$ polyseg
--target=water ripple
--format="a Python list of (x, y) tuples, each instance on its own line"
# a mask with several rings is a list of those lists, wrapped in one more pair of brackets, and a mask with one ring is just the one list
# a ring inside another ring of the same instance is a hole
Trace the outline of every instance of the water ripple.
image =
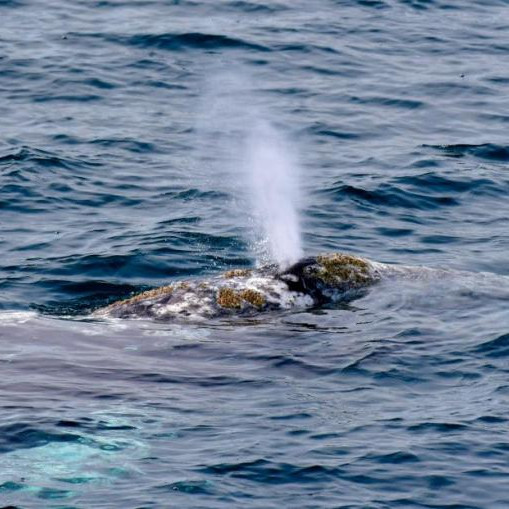
[[(79, 0), (73, 3), (0, 0), (3, 25), (0, 37), (0, 341), (0, 500), (3, 507), (167, 507), (220, 509), (333, 508), (506, 508), (508, 396), (507, 367), (509, 321), (507, 315), (509, 151), (507, 136), (509, 81), (502, 61), (507, 53), (507, 3), (503, 0), (328, 0), (324, 2), (236, 0), (212, 3), (199, 0)], [(242, 144), (237, 132), (249, 124), (248, 113), (269, 118), (291, 140), (301, 167), (300, 217), (305, 253), (345, 250), (384, 262), (461, 269), (439, 279), (397, 279), (378, 284), (348, 305), (261, 316), (249, 320), (185, 326), (139, 320), (98, 321), (86, 317), (92, 309), (147, 288), (255, 264), (246, 184), (241, 181)]]

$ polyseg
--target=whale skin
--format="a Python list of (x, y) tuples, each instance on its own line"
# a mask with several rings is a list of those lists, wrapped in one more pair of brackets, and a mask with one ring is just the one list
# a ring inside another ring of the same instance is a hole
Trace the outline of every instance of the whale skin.
[(205, 320), (236, 315), (251, 316), (264, 312), (298, 308), (308, 308), (334, 302), (351, 300), (361, 295), (371, 286), (377, 283), (382, 277), (385, 265), (346, 253), (332, 253), (305, 258), (283, 270), (274, 265), (270, 265), (257, 269), (233, 269), (213, 277), (184, 281), (146, 291), (96, 310), (92, 316), (100, 318), (146, 318), (165, 321), (178, 320)]

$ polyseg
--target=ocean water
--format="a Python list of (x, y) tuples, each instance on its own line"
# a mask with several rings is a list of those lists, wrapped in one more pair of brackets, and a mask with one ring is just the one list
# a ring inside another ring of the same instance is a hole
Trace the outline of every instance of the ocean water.
[[(399, 508), (500, 509), (509, 508), (509, 228), (509, 2), (505, 0), (316, 0), (242, 1), (164, 0), (5, 0), (0, 2), (0, 467), (0, 507), (69, 509), (102, 508), (390, 509)], [(362, 298), (336, 307), (261, 315), (256, 320), (182, 325), (144, 321), (99, 321), (87, 317), (91, 310), (137, 291), (183, 279), (214, 274), (227, 268), (253, 266), (260, 260), (239, 164), (239, 134), (252, 116), (268, 120), (292, 145), (300, 176), (299, 224), (304, 254), (345, 250), (381, 262), (465, 270), (434, 281), (402, 280), (376, 286)]]

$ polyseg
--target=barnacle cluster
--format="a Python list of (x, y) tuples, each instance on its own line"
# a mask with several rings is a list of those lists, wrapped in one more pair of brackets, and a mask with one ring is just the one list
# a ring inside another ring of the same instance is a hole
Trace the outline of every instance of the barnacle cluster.
[(262, 308), (266, 303), (265, 296), (261, 293), (257, 291), (251, 289), (247, 289), (240, 292), (240, 297), (252, 305), (258, 308)]
[(218, 305), (224, 308), (235, 309), (241, 309), (245, 302), (255, 307), (260, 309), (266, 304), (266, 300), (262, 293), (251, 289), (247, 289), (240, 291), (227, 287), (223, 287), (219, 289), (216, 300)]
[(234, 269), (224, 272), (223, 277), (227, 279), (229, 279), (237, 277), (249, 277), (252, 273), (253, 272), (249, 269)]
[(368, 262), (362, 259), (351, 255), (339, 253), (328, 255), (321, 255), (317, 257), (317, 262), (321, 265), (316, 274), (316, 276), (326, 283), (332, 285), (342, 283), (361, 284), (365, 284), (369, 282), (373, 279)]
[(117, 301), (107, 306), (106, 310), (113, 309), (117, 308), (126, 304), (134, 304), (147, 299), (155, 298), (159, 297), (163, 295), (170, 294), (174, 291), (175, 287), (172, 285), (168, 285), (145, 291), (141, 293), (127, 299)]
[(217, 302), (221, 307), (225, 308), (229, 308), (233, 309), (242, 307), (242, 299), (236, 291), (231, 288), (223, 287), (219, 289), (217, 296)]

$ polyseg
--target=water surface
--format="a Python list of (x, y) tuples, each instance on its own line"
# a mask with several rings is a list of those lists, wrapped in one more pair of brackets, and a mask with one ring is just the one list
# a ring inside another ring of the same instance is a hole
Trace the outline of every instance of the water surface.
[[(419, 0), (221, 1), (51, 1), (9, 0), (0, 3), (0, 252), (0, 360), (2, 367), (0, 398), (0, 505), (22, 508), (282, 508), (508, 508), (508, 379), (509, 329), (507, 282), (509, 161), (508, 1), (467, 1)], [(226, 104), (248, 104), (250, 111), (261, 111), (296, 145), (302, 177), (301, 223), (305, 253), (345, 250), (380, 261), (466, 270), (479, 275), (434, 281), (404, 281), (376, 287), (361, 299), (335, 308), (262, 316), (256, 321), (181, 326), (143, 322), (99, 322), (82, 318), (93, 308), (145, 288), (255, 263), (248, 222), (239, 212), (238, 197), (222, 174), (236, 147), (235, 127), (244, 122)]]

